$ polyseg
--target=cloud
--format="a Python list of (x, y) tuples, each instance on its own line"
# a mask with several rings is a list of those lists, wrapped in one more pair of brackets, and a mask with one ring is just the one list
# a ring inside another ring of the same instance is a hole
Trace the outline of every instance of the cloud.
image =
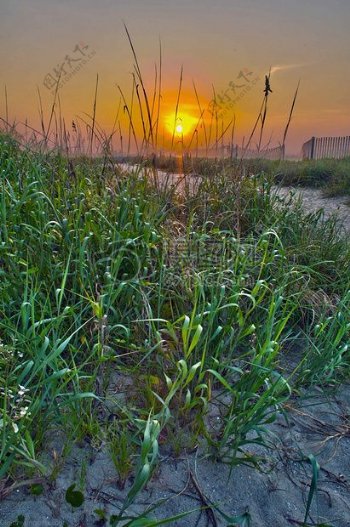
[(280, 71), (283, 71), (292, 69), (296, 69), (308, 66), (315, 63), (308, 63), (288, 64), (278, 65), (272, 66), (271, 69), (271, 75)]

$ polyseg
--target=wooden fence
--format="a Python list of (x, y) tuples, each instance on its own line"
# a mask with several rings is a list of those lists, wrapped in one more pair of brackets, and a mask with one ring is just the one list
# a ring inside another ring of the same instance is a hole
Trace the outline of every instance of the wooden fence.
[(247, 159), (256, 159), (254, 158), (273, 160), (279, 160), (284, 159), (285, 153), (285, 148), (281, 145), (276, 147), (270, 148), (266, 148), (259, 151), (255, 149), (247, 149), (243, 147), (236, 145), (233, 150), (233, 157)]
[(311, 159), (334, 158), (338, 159), (350, 156), (350, 136), (343, 137), (325, 137), (321, 138), (313, 137), (308, 141), (303, 144), (302, 151), (302, 155), (303, 159)]
[(265, 148), (258, 151), (258, 149), (248, 148), (235, 144), (228, 144), (224, 145), (218, 145), (215, 147), (207, 150), (203, 148), (199, 149), (191, 154), (200, 157), (228, 158), (235, 159), (260, 159), (279, 160), (284, 159), (285, 153), (285, 147), (282, 145), (271, 148)]

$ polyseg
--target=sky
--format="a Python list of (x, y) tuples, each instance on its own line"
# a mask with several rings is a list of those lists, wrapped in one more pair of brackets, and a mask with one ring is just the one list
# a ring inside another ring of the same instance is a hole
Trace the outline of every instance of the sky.
[[(162, 48), (162, 82), (158, 128), (158, 143), (169, 144), (176, 124), (175, 139), (204, 145), (204, 126), (208, 134), (211, 119), (209, 109), (215, 94), (219, 118), (216, 126), (220, 133), (228, 127), (223, 141), (229, 142), (232, 131), (231, 121), (235, 118), (234, 140), (240, 143), (248, 137), (258, 114), (262, 101), (265, 75), (271, 69), (271, 85), (264, 141), (271, 146), (278, 145), (282, 138), (296, 86), (300, 79), (300, 89), (287, 140), (287, 152), (298, 155), (303, 142), (314, 136), (350, 135), (350, 0), (132, 0), (0, 0), (0, 117), (27, 123), (39, 128), (39, 92), (47, 125), (54, 98), (54, 86), (61, 66), (60, 111), (69, 129), (73, 121), (82, 128), (91, 122), (97, 73), (99, 79), (95, 121), (102, 130), (110, 131), (115, 123), (121, 129), (115, 136), (115, 149), (126, 148), (129, 131), (129, 119), (123, 108), (119, 86), (130, 109), (133, 80), (133, 57), (124, 27), (124, 22), (130, 32), (151, 106), (155, 82), (155, 63), (159, 81), (159, 41)], [(142, 135), (142, 123), (137, 111), (136, 93), (134, 91), (134, 105), (135, 135)], [(177, 114), (176, 103), (182, 66), (183, 70), (181, 91)], [(157, 94), (152, 108), (157, 116)], [(144, 118), (147, 127), (146, 109), (143, 103)], [(199, 105), (195, 95), (193, 84), (197, 90)], [(217, 137), (214, 123), (212, 137)]]

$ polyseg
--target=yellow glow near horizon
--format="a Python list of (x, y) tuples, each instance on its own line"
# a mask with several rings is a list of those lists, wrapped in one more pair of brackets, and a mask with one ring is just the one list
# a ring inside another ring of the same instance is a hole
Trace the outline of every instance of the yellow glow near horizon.
[(179, 112), (176, 116), (174, 112), (165, 117), (165, 123), (167, 130), (171, 135), (175, 132), (176, 136), (177, 135), (185, 136), (193, 133), (194, 129), (198, 122), (198, 118), (193, 116), (188, 113)]

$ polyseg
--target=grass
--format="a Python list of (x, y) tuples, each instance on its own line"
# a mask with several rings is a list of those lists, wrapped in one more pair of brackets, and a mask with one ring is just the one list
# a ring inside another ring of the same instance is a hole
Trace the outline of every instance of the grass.
[(322, 189), (325, 196), (350, 195), (350, 158), (339, 159), (332, 159), (312, 160), (296, 162), (283, 162), (276, 171), (275, 176), (276, 182), (286, 185), (292, 185), (309, 187)]
[(238, 159), (220, 158), (214, 159), (197, 157), (192, 155), (184, 155), (180, 161), (178, 156), (169, 156), (161, 155), (156, 157), (140, 156), (130, 156), (118, 157), (118, 161), (128, 162), (132, 164), (136, 163), (149, 168), (154, 168), (172, 173), (183, 173), (189, 175), (203, 175), (207, 177), (217, 177), (217, 173), (226, 173), (232, 171), (232, 166), (237, 170), (243, 168), (247, 176), (253, 176), (263, 173), (276, 184), (284, 186), (294, 186), (321, 189), (325, 197), (344, 196), (350, 196), (350, 158), (295, 161), (264, 159), (264, 151), (259, 159), (259, 153), (255, 159)]
[[(81, 157), (69, 162), (65, 156), (53, 153), (37, 154), (19, 146), (12, 137), (3, 133), (0, 137), (1, 200), (0, 267), (0, 478), (13, 482), (23, 478), (56, 477), (57, 465), (45, 455), (45, 445), (51, 432), (64, 434), (68, 443), (88, 440), (93, 445), (107, 444), (122, 487), (132, 473), (135, 477), (119, 516), (112, 519), (116, 526), (156, 469), (159, 447), (168, 437), (174, 453), (180, 453), (186, 444), (200, 445), (209, 456), (233, 466), (242, 462), (256, 467), (258, 460), (246, 447), (250, 442), (268, 446), (267, 424), (273, 421), (294, 390), (314, 384), (327, 387), (348, 378), (350, 369), (349, 336), (349, 242), (338, 238), (336, 224), (318, 214), (306, 215), (298, 204), (286, 206), (270, 193), (271, 182), (263, 171), (252, 177), (242, 177), (239, 166), (201, 161), (200, 167), (209, 167), (195, 193), (176, 194), (169, 186), (153, 185), (157, 178), (146, 178), (141, 171), (124, 175), (111, 166)], [(131, 381), (125, 400), (109, 400), (108, 387), (114, 374)], [(290, 374), (288, 351), (301, 337), (307, 345)], [(214, 427), (208, 417), (213, 406), (220, 406), (221, 420)]]

